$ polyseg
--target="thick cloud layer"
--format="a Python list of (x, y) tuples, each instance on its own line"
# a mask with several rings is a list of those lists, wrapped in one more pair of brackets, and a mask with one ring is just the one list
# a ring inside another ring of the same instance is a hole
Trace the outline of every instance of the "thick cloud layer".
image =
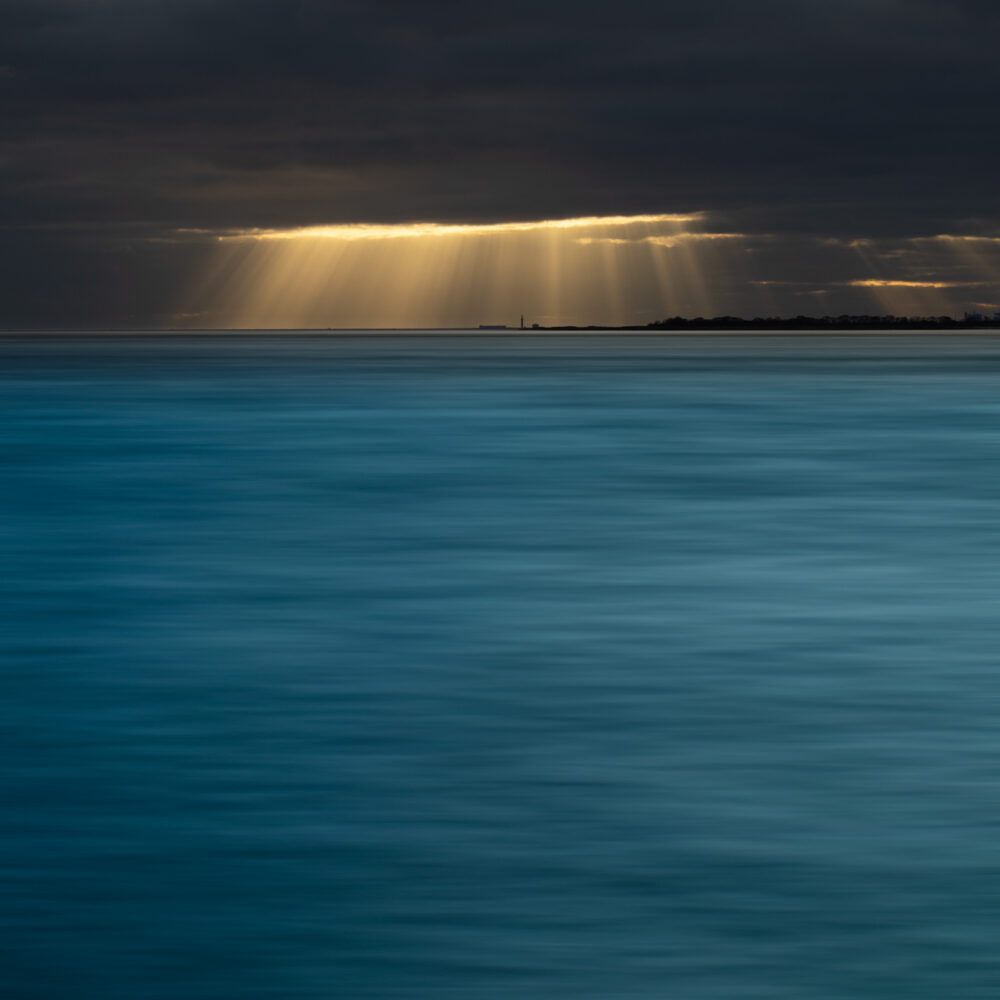
[[(280, 0), (4, 0), (0, 46), (0, 162), (3, 290), (11, 323), (116, 320), (156, 322), (167, 290), (200, 251), (147, 243), (183, 229), (282, 227), (336, 222), (425, 220), (484, 221), (577, 215), (705, 211), (720, 229), (786, 235), (790, 245), (819, 237), (899, 239), (948, 232), (992, 236), (1000, 230), (997, 184), (1000, 6), (984, 0), (794, 0), (594, 3), (513, 0), (506, 3)], [(129, 256), (136, 262), (116, 299), (109, 278)]]

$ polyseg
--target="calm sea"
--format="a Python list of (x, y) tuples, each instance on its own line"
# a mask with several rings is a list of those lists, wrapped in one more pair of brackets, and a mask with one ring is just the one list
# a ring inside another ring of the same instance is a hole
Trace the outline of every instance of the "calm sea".
[(992, 337), (264, 336), (11, 338), (0, 340), (0, 715), (3, 737), (0, 789), (0, 993), (15, 1000), (442, 1000), (996, 1000), (1000, 982), (1000, 339)]

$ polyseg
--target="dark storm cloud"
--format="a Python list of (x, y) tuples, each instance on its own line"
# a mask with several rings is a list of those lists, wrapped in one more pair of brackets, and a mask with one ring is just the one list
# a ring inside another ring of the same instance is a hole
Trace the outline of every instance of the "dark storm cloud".
[(969, 0), (838, 0), (816, 5), (797, 0), (619, 3), (318, 2), (287, 0), (3, 0), (0, 39), (0, 184), (0, 249), (10, 273), (23, 272), (33, 254), (64, 263), (82, 253), (160, 255), (136, 242), (180, 228), (271, 227), (343, 221), (492, 220), (583, 214), (707, 210), (723, 229), (819, 236), (898, 238), (947, 231), (994, 233), (1000, 221), (994, 172), (998, 149), (997, 4)]

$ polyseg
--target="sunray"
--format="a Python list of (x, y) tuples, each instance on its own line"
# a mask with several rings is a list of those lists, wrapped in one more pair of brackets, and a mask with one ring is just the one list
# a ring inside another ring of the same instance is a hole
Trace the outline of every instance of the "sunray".
[(483, 324), (517, 324), (522, 313), (527, 323), (620, 325), (659, 316), (666, 304), (675, 309), (683, 303), (711, 315), (712, 299), (704, 268), (708, 246), (737, 238), (739, 234), (706, 232), (703, 213), (596, 217), (472, 225), (438, 224), (314, 226), (292, 230), (243, 230), (216, 234), (217, 257), (183, 306), (186, 312), (210, 312), (236, 328), (456, 327)]

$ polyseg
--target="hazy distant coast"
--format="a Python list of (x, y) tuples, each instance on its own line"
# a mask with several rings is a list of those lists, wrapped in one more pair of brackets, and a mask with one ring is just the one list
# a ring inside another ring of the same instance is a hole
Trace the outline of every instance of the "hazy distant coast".
[(762, 331), (843, 331), (847, 330), (866, 331), (933, 330), (987, 330), (1000, 329), (1000, 312), (991, 318), (984, 315), (968, 315), (960, 320), (948, 316), (912, 317), (885, 315), (846, 315), (817, 317), (801, 315), (789, 318), (775, 317), (758, 317), (751, 319), (731, 316), (686, 318), (680, 316), (651, 322), (643, 326), (617, 327), (586, 326), (554, 326), (540, 329), (564, 330), (579, 329), (635, 329), (693, 331), (729, 331), (733, 330)]
[(0, 336), (15, 337), (44, 335), (55, 336), (79, 335), (84, 336), (130, 335), (139, 336), (177, 335), (190, 336), (276, 334), (388, 334), (395, 333), (513, 335), (527, 335), (550, 332), (601, 331), (714, 333), (738, 331), (772, 333), (778, 331), (791, 333), (808, 332), (853, 333), (924, 331), (936, 332), (965, 331), (1000, 331), (1000, 312), (991, 317), (969, 313), (962, 320), (947, 316), (915, 317), (884, 315), (849, 315), (814, 317), (801, 315), (793, 317), (757, 317), (752, 319), (730, 316), (685, 318), (680, 316), (639, 324), (617, 326), (596, 324), (543, 325), (532, 322), (531, 327), (497, 324), (474, 327), (307, 327), (294, 329), (270, 328), (113, 328), (0, 328)]

